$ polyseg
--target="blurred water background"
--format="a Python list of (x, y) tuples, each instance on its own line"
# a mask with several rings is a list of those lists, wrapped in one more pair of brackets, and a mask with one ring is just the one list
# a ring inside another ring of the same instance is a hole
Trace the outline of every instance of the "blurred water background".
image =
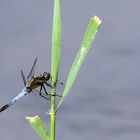
[[(59, 80), (65, 82), (70, 68), (82, 40), (85, 31), (91, 16), (97, 15), (103, 20), (102, 25), (95, 39), (94, 45), (92, 45), (91, 50), (86, 59), (80, 71), (73, 87), (57, 115), (57, 140), (83, 140), (87, 139), (100, 140), (140, 140), (140, 85), (139, 87), (140, 81), (140, 31), (139, 27), (140, 23), (140, 1), (136, 0), (119, 0), (115, 1), (109, 0), (104, 1), (100, 0), (76, 0), (67, 1), (61, 0), (62, 16), (62, 44), (61, 63), (59, 75)], [(0, 91), (0, 106), (6, 103), (20, 92), (24, 86), (20, 74), (21, 68), (27, 75), (35, 57), (38, 56), (37, 68), (36, 72), (50, 71), (51, 51), (51, 35), (52, 21), (53, 1), (49, 0), (1, 0), (0, 3)], [(37, 109), (36, 105), (30, 103), (30, 99), (27, 97), (6, 111), (0, 114), (0, 132), (1, 140), (19, 140), (32, 139), (36, 140), (40, 139), (34, 131), (26, 122), (24, 117), (29, 115)], [(43, 117), (43, 121), (49, 126), (49, 116), (45, 116), (46, 118)]]

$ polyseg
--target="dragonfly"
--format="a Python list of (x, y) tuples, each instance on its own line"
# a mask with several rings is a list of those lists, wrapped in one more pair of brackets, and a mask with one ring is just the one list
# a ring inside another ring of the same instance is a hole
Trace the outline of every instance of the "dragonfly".
[[(5, 110), (14, 104), (21, 99), (26, 95), (34, 91), (36, 91), (41, 97), (46, 99), (49, 100), (51, 99), (51, 96), (55, 96), (47, 92), (46, 87), (46, 86), (52, 89), (54, 86), (51, 85), (51, 80), (52, 78), (50, 73), (44, 72), (41, 74), (35, 75), (35, 68), (37, 60), (37, 56), (35, 59), (32, 67), (29, 74), (28, 73), (27, 79), (25, 76), (22, 70), (21, 71), (21, 75), (24, 83), (24, 87), (20, 94), (19, 94), (8, 103), (2, 107), (0, 108), (0, 112), (4, 111)], [(56, 95), (56, 96), (61, 97), (60, 95)], [(37, 88), (40, 88), (38, 91)], [(41, 91), (45, 90), (44, 91), (44, 92)], [(62, 82), (61, 84), (63, 84)]]

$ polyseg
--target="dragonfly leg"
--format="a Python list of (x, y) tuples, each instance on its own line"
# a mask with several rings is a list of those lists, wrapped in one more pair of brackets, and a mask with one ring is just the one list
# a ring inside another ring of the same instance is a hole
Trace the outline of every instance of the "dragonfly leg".
[(46, 94), (49, 95), (44, 85), (42, 83), (42, 86)]
[[(48, 100), (50, 100), (49, 96), (48, 98), (42, 94), (44, 93), (40, 92), (42, 91), (42, 87), (44, 86), (41, 85), (39, 93), (40, 96)], [(46, 90), (46, 89), (45, 88), (45, 90)]]
[[(42, 86), (44, 90), (47, 95), (55, 96), (62, 97), (61, 95), (56, 95), (58, 94), (55, 95), (49, 94), (46, 90), (45, 86), (43, 84)], [(52, 87), (50, 83), (49, 85), (46, 81), (45, 83), (47, 85), (48, 87), (48, 85)]]
[(39, 93), (40, 94), (42, 90), (42, 85), (41, 85)]
[(44, 82), (47, 86), (53, 88), (51, 84), (46, 82)]
[[(60, 97), (61, 97), (63, 96), (57, 94), (54, 96)], [(53, 96), (55, 95), (51, 95)]]
[(39, 95), (45, 99), (50, 100), (49, 96), (48, 98), (41, 93)]

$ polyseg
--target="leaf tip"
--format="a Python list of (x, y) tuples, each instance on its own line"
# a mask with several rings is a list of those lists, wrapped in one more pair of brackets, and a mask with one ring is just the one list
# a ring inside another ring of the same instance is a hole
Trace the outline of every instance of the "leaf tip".
[(39, 118), (39, 116), (35, 115), (37, 116), (31, 117), (25, 117), (26, 120), (30, 123), (36, 122)]
[(102, 20), (97, 16), (93, 16), (95, 17), (90, 18), (97, 23), (99, 26), (102, 22)]

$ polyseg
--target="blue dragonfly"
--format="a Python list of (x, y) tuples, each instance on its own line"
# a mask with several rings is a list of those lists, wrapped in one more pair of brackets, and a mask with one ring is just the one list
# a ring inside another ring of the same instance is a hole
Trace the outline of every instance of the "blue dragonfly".
[[(46, 86), (52, 88), (53, 88), (51, 84), (51, 74), (46, 72), (43, 73), (38, 75), (35, 75), (35, 68), (37, 60), (37, 56), (34, 62), (30, 72), (27, 77), (27, 79), (24, 75), (23, 71), (21, 69), (21, 74), (24, 84), (25, 87), (24, 88), (19, 95), (18, 95), (14, 98), (7, 104), (0, 108), (0, 112), (4, 111), (5, 110), (11, 106), (22, 98), (26, 95), (30, 93), (35, 91), (36, 92), (42, 97), (48, 100), (50, 100), (52, 95), (47, 92), (46, 87)], [(56, 95), (56, 96), (61, 97), (60, 95)], [(38, 91), (37, 88), (40, 88)], [(41, 91), (45, 90), (44, 91), (44, 92)], [(62, 82), (61, 84), (63, 84)]]

